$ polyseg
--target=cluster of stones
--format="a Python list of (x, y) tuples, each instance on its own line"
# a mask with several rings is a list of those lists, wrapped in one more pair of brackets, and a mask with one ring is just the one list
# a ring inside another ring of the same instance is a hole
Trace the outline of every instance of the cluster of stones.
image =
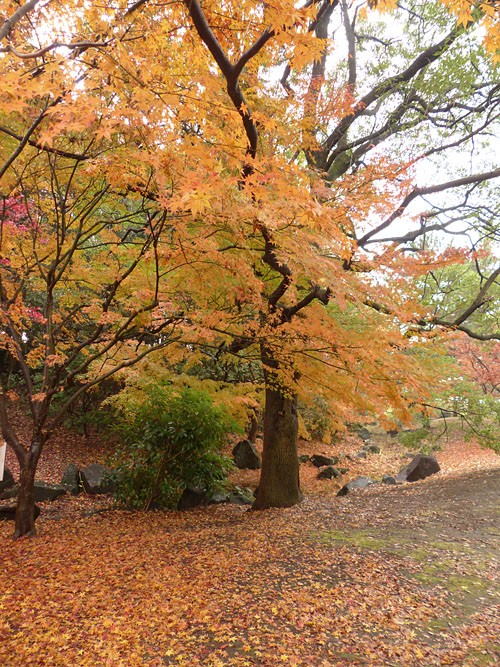
[[(380, 483), (394, 485), (401, 484), (405, 482), (413, 482), (424, 479), (440, 471), (440, 467), (435, 457), (419, 454), (414, 456), (411, 462), (403, 468), (400, 471), (396, 476), (384, 475)], [(365, 476), (360, 476), (350, 482), (340, 489), (337, 495), (343, 497), (355, 489), (363, 488), (379, 483)]]
[(366, 459), (369, 455), (374, 454), (379, 454), (381, 450), (380, 446), (375, 443), (371, 440), (372, 435), (368, 429), (362, 426), (357, 432), (358, 436), (362, 439), (364, 443), (360, 449), (353, 455), (348, 455), (349, 459), (354, 461), (362, 459)]
[[(59, 484), (50, 484), (36, 479), (34, 485), (34, 498), (35, 502), (53, 501), (67, 493), (78, 495), (82, 490), (91, 495), (115, 493), (116, 489), (116, 482), (112, 470), (100, 464), (92, 464), (80, 470), (75, 464), (69, 464), (64, 473)], [(4, 479), (0, 483), (0, 500), (11, 500), (17, 497), (19, 488), (11, 472), (6, 468), (4, 472)], [(15, 515), (15, 504), (0, 505), (0, 519), (13, 519)], [(35, 517), (39, 516), (40, 510), (36, 506)]]
[(182, 511), (196, 508), (197, 507), (218, 504), (228, 503), (240, 505), (252, 505), (255, 499), (254, 491), (250, 488), (246, 488), (235, 487), (228, 491), (211, 495), (204, 489), (198, 487), (188, 486), (181, 495), (177, 505), (177, 509)]
[(315, 454), (311, 456), (305, 455), (298, 456), (301, 463), (305, 463), (309, 462), (320, 470), (318, 474), (318, 479), (333, 479), (341, 477), (344, 474), (348, 472), (348, 468), (337, 467), (340, 460), (340, 458), (336, 456), (332, 457), (328, 457), (320, 454)]
[[(252, 505), (255, 499), (254, 492), (251, 488), (245, 488), (235, 487), (228, 491), (211, 495), (205, 489), (192, 486), (188, 486), (181, 495), (177, 505), (177, 510), (186, 510), (208, 505), (227, 503), (242, 505)], [(258, 452), (254, 444), (250, 440), (246, 439), (238, 442), (232, 450), (234, 465), (240, 469), (245, 469), (256, 470), (261, 468), (261, 460)]]

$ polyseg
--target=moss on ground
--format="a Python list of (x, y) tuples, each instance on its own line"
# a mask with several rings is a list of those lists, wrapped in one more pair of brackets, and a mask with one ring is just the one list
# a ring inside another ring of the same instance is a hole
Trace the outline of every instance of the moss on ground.
[[(337, 543), (363, 550), (369, 550), (408, 559), (414, 566), (405, 569), (404, 575), (413, 579), (426, 589), (439, 588), (447, 592), (450, 609), (445, 618), (431, 620), (423, 631), (433, 633), (460, 627), (474, 614), (480, 611), (484, 599), (488, 597), (500, 597), (500, 586), (479, 573), (488, 572), (493, 554), (492, 550), (488, 549), (482, 551), (473, 544), (444, 539), (439, 535), (434, 535), (437, 527), (428, 525), (428, 535), (424, 536), (402, 529), (398, 532), (392, 526), (385, 535), (378, 529), (376, 535), (369, 529), (330, 530), (315, 534), (313, 538), (325, 543)], [(492, 665), (489, 654), (482, 654), (470, 658), (475, 660), (474, 665)], [(467, 563), (465, 574), (462, 562), (465, 558)], [(477, 662), (476, 658), (483, 659), (487, 662)]]

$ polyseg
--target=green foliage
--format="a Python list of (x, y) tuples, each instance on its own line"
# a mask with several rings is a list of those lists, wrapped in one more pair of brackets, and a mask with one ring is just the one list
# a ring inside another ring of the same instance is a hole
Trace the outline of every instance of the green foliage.
[(178, 389), (166, 384), (152, 384), (141, 387), (140, 393), (124, 390), (112, 402), (119, 415), (118, 429), (121, 442), (115, 462), (120, 481), (117, 500), (131, 507), (146, 509), (175, 507), (183, 490), (189, 485), (205, 488), (210, 494), (224, 487), (227, 473), (231, 466), (230, 460), (219, 452), (225, 438), (232, 425), (226, 413), (214, 404), (206, 393), (188, 388)]
[(475, 382), (463, 379), (441, 397), (441, 405), (459, 417), (465, 434), (469, 439), (476, 438), (480, 444), (500, 453), (500, 443), (498, 435), (500, 431), (500, 399), (495, 395), (483, 393)]
[(330, 426), (330, 415), (327, 401), (320, 396), (315, 396), (310, 404), (300, 403), (299, 406), (300, 414), (303, 420), (307, 432), (312, 439), (323, 441), (329, 432)]
[(425, 445), (424, 441), (428, 438), (430, 432), (428, 428), (423, 427), (417, 429), (403, 432), (399, 434), (399, 440), (402, 445), (412, 451), (417, 449), (420, 451)]

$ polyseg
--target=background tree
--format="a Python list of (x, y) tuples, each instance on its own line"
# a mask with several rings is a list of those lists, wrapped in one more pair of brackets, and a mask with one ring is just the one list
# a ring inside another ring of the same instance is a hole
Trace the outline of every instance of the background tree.
[[(493, 270), (475, 299), (459, 313), (444, 319), (430, 318), (412, 297), (411, 277), (464, 256), (460, 251), (430, 252), (423, 248), (409, 258), (407, 245), (435, 230), (448, 231), (451, 222), (440, 219), (436, 210), (421, 217), (418, 228), (402, 234), (395, 224), (416, 199), (458, 189), (465, 192), (463, 201), (452, 202), (447, 211), (463, 218), (471, 231), (475, 226), (474, 214), (465, 215), (471, 190), (500, 174), (498, 169), (444, 178), (441, 183), (420, 187), (412, 185), (415, 164), (463, 146), (470, 150), (473, 141), (490, 132), (497, 119), (498, 83), (473, 34), (476, 23), (472, 15), (461, 15), (459, 25), (437, 5), (414, 3), (401, 11), (399, 19), (410, 39), (391, 48), (391, 40), (380, 37), (381, 28), (375, 25), (375, 34), (356, 34), (357, 11), (351, 16), (347, 3), (310, 3), (301, 11), (281, 12), (279, 22), (268, 6), (267, 28), (253, 37), (253, 43), (234, 45), (239, 29), (210, 8), (186, 2), (193, 24), (221, 70), (230, 98), (240, 114), (247, 141), (247, 161), (243, 169), (243, 188), (263, 209), (261, 172), (276, 177), (274, 169), (260, 165), (279, 145), (288, 147), (288, 164), (282, 168), (290, 174), (303, 156), (311, 169), (307, 173), (316, 208), (305, 203), (302, 214), (288, 206), (286, 223), (280, 227), (277, 216), (256, 216), (268, 286), (263, 289), (264, 301), (259, 311), (261, 357), (266, 373), (266, 396), (263, 467), (256, 507), (293, 504), (300, 498), (296, 460), (296, 382), (301, 376), (298, 358), (306, 352), (309, 360), (331, 365), (334, 350), (342, 361), (337, 369), (356, 376), (356, 389), (344, 393), (355, 406), (355, 393), (369, 395), (370, 379), (379, 358), (373, 342), (370, 351), (373, 357), (363, 359), (359, 345), (349, 345), (344, 337), (351, 336), (361, 321), (364, 337), (372, 329), (386, 332), (385, 357), (408, 369), (407, 362), (391, 351), (407, 347), (397, 336), (414, 324), (422, 337), (428, 324), (463, 329), (498, 276)], [(346, 35), (346, 59), (333, 72), (329, 67), (329, 26), (341, 14)], [(255, 74), (270, 62), (284, 64), (281, 85), (285, 93), (269, 95), (269, 78), (259, 87)], [(330, 306), (321, 314), (338, 316), (322, 323), (321, 329), (337, 335), (318, 341), (318, 307), (308, 308), (309, 323), (293, 328), (305, 308), (318, 301)], [(398, 388), (398, 375), (377, 377), (392, 401), (402, 407), (411, 398)], [(285, 127), (276, 128), (279, 114), (303, 118), (285, 140)], [(381, 47), (364, 64), (358, 56), (360, 45), (372, 40)], [(283, 32), (290, 38), (274, 61), (269, 56), (274, 41), (284, 41)], [(347, 327), (337, 314), (347, 300), (351, 306)], [(268, 113), (273, 98), (272, 127), (261, 118), (263, 105)], [(290, 226), (302, 245), (291, 249)], [(234, 352), (246, 347), (239, 338), (230, 346)], [(369, 308), (386, 317), (375, 321)], [(304, 67), (304, 50), (313, 64)], [(379, 146), (389, 144), (383, 154)], [(244, 83), (247, 73), (252, 85)], [(415, 31), (415, 17), (421, 27)], [(269, 176), (265, 186), (269, 195)]]

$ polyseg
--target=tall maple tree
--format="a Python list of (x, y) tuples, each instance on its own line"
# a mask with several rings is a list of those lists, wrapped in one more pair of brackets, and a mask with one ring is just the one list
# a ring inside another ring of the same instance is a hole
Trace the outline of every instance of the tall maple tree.
[[(471, 302), (451, 317), (436, 318), (420, 300), (414, 279), (437, 267), (465, 259), (463, 249), (432, 250), (419, 241), (434, 232), (454, 230), (446, 215), (453, 210), (472, 229), (476, 220), (466, 214), (479, 187), (500, 175), (496, 167), (448, 174), (432, 184), (417, 186), (418, 165), (470, 147), (495, 127), (499, 101), (496, 73), (478, 42), (477, 25), (484, 26), (493, 58), (498, 50), (498, 9), (488, 3), (446, 2), (459, 21), (436, 3), (413, 2), (396, 14), (408, 41), (397, 45), (375, 13), (396, 3), (371, 1), (365, 19), (359, 5), (333, 1), (240, 3), (190, 0), (159, 6), (144, 0), (111, 3), (106, 9), (68, 1), (53, 6), (31, 1), (20, 7), (6, 0), (0, 6), (7, 19), (0, 29), (2, 66), (0, 167), (3, 201), (2, 323), (5, 347), (22, 367), (34, 419), (32, 443), (17, 442), (2, 393), (2, 432), (25, 468), (16, 534), (33, 531), (31, 487), (42, 445), (50, 433), (50, 405), (60, 389), (73, 401), (72, 382), (78, 380), (81, 393), (158, 346), (172, 345), (182, 330), (180, 352), (210, 345), (220, 354), (261, 360), (265, 381), (263, 470), (255, 507), (291, 506), (301, 499), (297, 452), (297, 392), (318, 392), (328, 399), (339, 424), (355, 410), (385, 412), (390, 405), (401, 419), (408, 419), (408, 407), (424, 390), (419, 359), (407, 351), (439, 328), (468, 330), (467, 321), (481, 310), (498, 273), (494, 269)], [(397, 224), (416, 201), (456, 191), (459, 197), (408, 216), (404, 233)], [(17, 225), (15, 206), (24, 206), (29, 225)]]

